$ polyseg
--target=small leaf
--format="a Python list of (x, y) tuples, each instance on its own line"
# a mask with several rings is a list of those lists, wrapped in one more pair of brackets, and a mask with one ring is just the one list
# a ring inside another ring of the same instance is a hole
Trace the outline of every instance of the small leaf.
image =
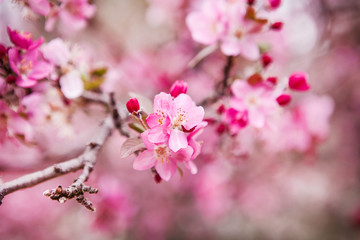
[(107, 68), (105, 67), (101, 68), (98, 68), (93, 70), (91, 73), (92, 76), (101, 77), (106, 74), (107, 70)]
[(128, 138), (122, 145), (120, 151), (120, 157), (123, 158), (127, 157), (133, 153), (140, 150), (145, 148), (145, 146), (142, 140), (138, 138)]
[(84, 85), (84, 89), (88, 91), (98, 88), (104, 81), (104, 78), (102, 77), (94, 77), (89, 80), (84, 80), (83, 78)]
[(139, 133), (143, 133), (144, 131), (143, 127), (140, 125), (135, 123), (131, 123), (127, 125), (132, 129)]

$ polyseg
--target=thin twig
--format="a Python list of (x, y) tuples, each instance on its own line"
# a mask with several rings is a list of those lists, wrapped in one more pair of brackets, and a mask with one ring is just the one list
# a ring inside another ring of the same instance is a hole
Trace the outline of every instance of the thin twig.
[(216, 86), (216, 91), (215, 95), (209, 97), (204, 99), (204, 100), (199, 103), (200, 106), (206, 106), (214, 103), (221, 97), (227, 94), (228, 89), (229, 85), (229, 81), (228, 81), (230, 74), (231, 69), (233, 64), (233, 56), (228, 56), (227, 59), (227, 61), (224, 67), (223, 72), (223, 78)]
[[(81, 196), (85, 191), (93, 193), (97, 192), (97, 190), (87, 186), (83, 184), (88, 178), (93, 168), (97, 158), (98, 153), (101, 148), (110, 135), (114, 127), (111, 115), (104, 120), (101, 128), (98, 133), (88, 145), (82, 154), (76, 158), (57, 164), (47, 168), (18, 178), (0, 185), (0, 205), (1, 205), (3, 198), (7, 195), (11, 193), (22, 189), (31, 187), (53, 178), (82, 169), (84, 170), (77, 180), (67, 189), (64, 191), (68, 191), (64, 195), (65, 199), (60, 197), (57, 200), (61, 202), (74, 196)], [(48, 193), (51, 194), (52, 192), (48, 189)], [(59, 192), (60, 191), (55, 191), (57, 195)], [(80, 201), (84, 203), (84, 200)], [(59, 190), (59, 187), (56, 189)]]
[(129, 133), (123, 130), (122, 126), (123, 124), (122, 120), (117, 109), (116, 101), (115, 100), (114, 94), (113, 92), (109, 94), (110, 98), (110, 107), (113, 119), (115, 126), (123, 136), (130, 137)]

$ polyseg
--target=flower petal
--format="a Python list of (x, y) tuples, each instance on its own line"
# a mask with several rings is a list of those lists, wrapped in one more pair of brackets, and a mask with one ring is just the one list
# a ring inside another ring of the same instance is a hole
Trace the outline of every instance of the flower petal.
[(144, 170), (149, 169), (155, 165), (157, 160), (154, 156), (154, 151), (152, 150), (147, 150), (139, 154), (137, 158), (136, 157), (133, 164), (133, 168), (136, 170)]
[(179, 150), (188, 146), (187, 138), (185, 133), (176, 129), (173, 129), (170, 134), (169, 143), (169, 147), (172, 151), (176, 152)]

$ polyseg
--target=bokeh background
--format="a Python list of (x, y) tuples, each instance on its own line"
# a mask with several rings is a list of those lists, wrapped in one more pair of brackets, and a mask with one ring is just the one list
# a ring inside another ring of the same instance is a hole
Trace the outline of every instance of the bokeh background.
[[(60, 185), (69, 186), (79, 173), (73, 173), (6, 196), (0, 209), (0, 239), (189, 239), (300, 240), (327, 240), (358, 239), (360, 227), (360, 185), (359, 181), (360, 141), (360, 2), (356, 0), (306, 0), (296, 1), (284, 0), (274, 16), (285, 23), (280, 36), (269, 36), (275, 63), (270, 71), (285, 77), (299, 69), (309, 73), (312, 88), (310, 92), (295, 98), (296, 109), (307, 111), (312, 132), (306, 135), (301, 127), (284, 132), (264, 146), (252, 139), (255, 133), (248, 132), (235, 141), (229, 137), (217, 137), (215, 127), (210, 125), (200, 138), (204, 139), (202, 152), (196, 161), (200, 172), (195, 176), (185, 171), (182, 179), (177, 174), (170, 182), (154, 183), (152, 173), (132, 170), (133, 156), (121, 160), (119, 150), (124, 139), (115, 131), (102, 150), (88, 184), (99, 188), (99, 194), (89, 196), (98, 211), (92, 213), (73, 201), (60, 204), (43, 196), (42, 192)], [(180, 0), (121, 0), (95, 1), (97, 12), (87, 28), (79, 33), (69, 35), (64, 29), (51, 33), (43, 32), (44, 20), (35, 16), (12, 1), (0, 2), (0, 42), (9, 43), (6, 32), (6, 25), (33, 32), (37, 36), (44, 35), (47, 40), (59, 36), (82, 45), (99, 60), (111, 65), (103, 91), (116, 91), (119, 101), (125, 102), (129, 97), (128, 92), (136, 92), (151, 98), (160, 91), (167, 91), (173, 81), (181, 77), (189, 83), (189, 94), (198, 102), (210, 95), (216, 83), (220, 80), (225, 59), (220, 53), (213, 54), (199, 69), (184, 73), (187, 64), (199, 47), (192, 43), (185, 25), (185, 17), (194, 1)], [(5, 142), (0, 148), (0, 181), (4, 182), (80, 154), (98, 128), (98, 123), (105, 115), (101, 106), (94, 104), (83, 110), (75, 109), (70, 121), (65, 120), (62, 112), (54, 115), (51, 122), (34, 124), (38, 147), (15, 145)], [(234, 71), (247, 71), (243, 66), (252, 64), (241, 60)], [(221, 150), (214, 153), (214, 146)]]

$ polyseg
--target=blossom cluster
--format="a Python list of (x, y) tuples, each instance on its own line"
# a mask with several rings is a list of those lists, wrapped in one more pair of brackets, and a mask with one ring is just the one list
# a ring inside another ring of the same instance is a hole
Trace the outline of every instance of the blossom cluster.
[(199, 9), (193, 11), (187, 16), (186, 21), (191, 33), (193, 39), (198, 42), (207, 45), (214, 45), (219, 43), (222, 52), (226, 55), (232, 56), (241, 55), (250, 60), (255, 60), (259, 58), (260, 54), (257, 41), (261, 40), (261, 34), (268, 30), (279, 30), (282, 26), (282, 22), (270, 22), (268, 14), (279, 7), (281, 1), (261, 1), (256, 4), (252, 1), (247, 1), (207, 0), (201, 2)]
[(58, 22), (59, 28), (60, 31), (65, 33), (70, 31), (71, 32), (78, 31), (84, 29), (87, 25), (87, 21), (94, 16), (96, 9), (94, 5), (90, 4), (88, 0), (57, 0), (53, 1), (47, 0), (27, 0), (23, 2), (27, 6), (35, 13), (46, 18), (45, 29), (47, 31), (53, 31), (57, 22)]
[[(172, 87), (169, 94), (163, 92), (155, 96), (154, 101), (154, 112), (148, 115), (146, 119), (146, 126), (149, 128), (140, 135), (145, 145), (146, 150), (140, 153), (134, 162), (133, 167), (138, 170), (145, 170), (154, 167), (161, 178), (167, 181), (174, 175), (178, 167), (177, 163), (183, 163), (193, 174), (197, 173), (197, 168), (193, 161), (199, 154), (201, 147), (200, 143), (195, 139), (207, 124), (203, 121), (204, 115), (204, 108), (196, 105), (189, 95), (186, 94), (187, 88), (187, 83), (180, 81), (176, 81)], [(128, 109), (133, 112), (134, 108), (128, 107)]]

